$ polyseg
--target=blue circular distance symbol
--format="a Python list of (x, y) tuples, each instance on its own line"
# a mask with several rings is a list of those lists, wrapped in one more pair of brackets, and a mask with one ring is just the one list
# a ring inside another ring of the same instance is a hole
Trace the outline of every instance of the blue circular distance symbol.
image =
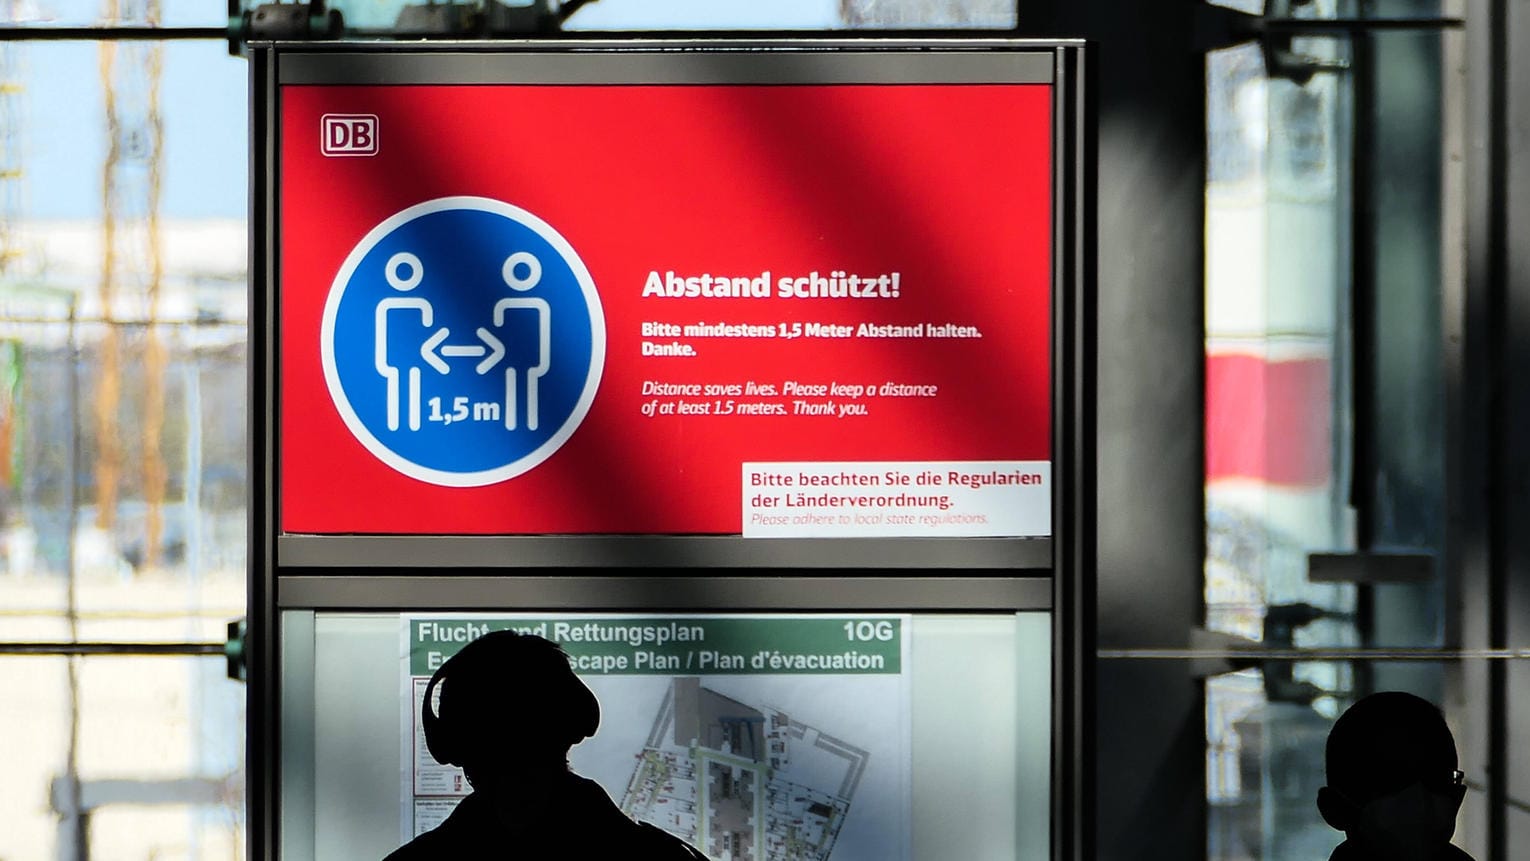
[(523, 209), (490, 198), (464, 196), (435, 199), (405, 209), (378, 224), (351, 251), (330, 288), (321, 329), (321, 352), (327, 386), (338, 412), (358, 441), (388, 466), (417, 480), (452, 487), (483, 486), (518, 476), (544, 461), (572, 436), (592, 405), (604, 365), (606, 334), (601, 302), (590, 274), (569, 243), (546, 223)]

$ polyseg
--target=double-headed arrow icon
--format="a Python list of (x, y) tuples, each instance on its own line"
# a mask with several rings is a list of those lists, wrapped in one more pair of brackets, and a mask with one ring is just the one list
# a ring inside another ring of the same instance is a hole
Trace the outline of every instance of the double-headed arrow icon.
[(466, 345), (441, 345), (449, 335), (449, 330), (443, 326), (427, 339), (422, 346), (420, 352), (423, 359), (442, 375), (448, 374), (451, 366), (441, 357), (485, 357), (476, 366), (477, 374), (484, 375), (495, 366), (505, 354), (503, 343), (482, 326), (475, 331), (483, 343)]

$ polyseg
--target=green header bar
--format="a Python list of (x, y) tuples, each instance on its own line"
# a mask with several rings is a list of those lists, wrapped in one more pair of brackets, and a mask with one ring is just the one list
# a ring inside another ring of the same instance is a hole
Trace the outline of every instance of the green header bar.
[(575, 617), (433, 618), (407, 617), (411, 675), (427, 676), (465, 645), (491, 631), (514, 630), (543, 637), (562, 646), (580, 675), (792, 675), (897, 674), (901, 672), (903, 618), (895, 616), (735, 617), (638, 617)]

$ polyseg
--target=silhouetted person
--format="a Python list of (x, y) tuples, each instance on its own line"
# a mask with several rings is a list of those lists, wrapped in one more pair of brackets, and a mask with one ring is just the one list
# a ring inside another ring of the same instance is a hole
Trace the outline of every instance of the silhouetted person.
[[(595, 733), (601, 717), (596, 698), (572, 671), (561, 647), (540, 637), (501, 630), (472, 641), (437, 670), (426, 688), (421, 718), (428, 749), (436, 761), (461, 767), (474, 790), (438, 828), (422, 834), (390, 855), (384, 861), (456, 861), (476, 857), (503, 859), (571, 859), (653, 861), (705, 861), (705, 857), (677, 838), (651, 825), (636, 823), (621, 812), (600, 785), (571, 773), (566, 760), (569, 748)], [(439, 715), (432, 710), (432, 693), (439, 687)]]
[(1326, 823), (1346, 833), (1347, 839), (1335, 849), (1329, 861), (1471, 861), (1471, 857), (1450, 843), (1465, 790), (1454, 740), (1440, 709), (1422, 698), (1403, 692), (1381, 692), (1362, 698), (1341, 715), (1329, 734), (1326, 749), (1326, 784), (1318, 793), (1317, 806)]

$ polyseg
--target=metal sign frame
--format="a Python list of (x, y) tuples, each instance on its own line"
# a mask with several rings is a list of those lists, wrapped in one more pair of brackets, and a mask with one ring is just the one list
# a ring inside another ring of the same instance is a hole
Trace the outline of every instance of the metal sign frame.
[[(1093, 343), (1092, 124), (1083, 43), (1010, 39), (812, 39), (770, 40), (595, 39), (420, 44), (372, 43), (251, 44), (250, 441), (248, 782), (249, 858), (279, 857), (281, 610), (405, 610), (764, 611), (1051, 612), (1053, 619), (1052, 858), (1081, 858), (1091, 764), (1087, 760), (1093, 530)], [(737, 536), (385, 536), (281, 534), (278, 527), (279, 260), (280, 90), (294, 83), (368, 84), (525, 82), (528, 70), (567, 83), (722, 83), (739, 74), (791, 83), (834, 83), (869, 76), (893, 83), (1048, 83), (1052, 88), (1052, 538), (1044, 539), (972, 538), (854, 539), (748, 539)]]

